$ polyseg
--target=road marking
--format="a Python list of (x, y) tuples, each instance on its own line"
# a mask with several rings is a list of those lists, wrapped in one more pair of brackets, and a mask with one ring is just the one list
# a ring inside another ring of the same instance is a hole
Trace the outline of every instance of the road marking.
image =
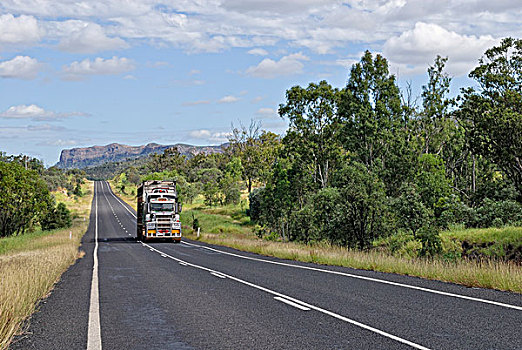
[(95, 206), (95, 246), (93, 256), (94, 260), (91, 287), (90, 301), (88, 329), (87, 350), (102, 350), (101, 337), (100, 315), (99, 310), (99, 296), (98, 273), (98, 259), (97, 255), (98, 249), (98, 204), (96, 192), (96, 181), (94, 188)]
[(183, 266), (188, 266), (188, 264), (184, 262), (181, 262), (180, 260), (179, 264)]
[(312, 309), (296, 303), (290, 300), (276, 296), (274, 299), (282, 302), (299, 309), (304, 311), (308, 311)]
[(211, 272), (211, 274), (219, 278), (224, 279), (227, 277), (219, 273), (215, 272)]
[[(249, 257), (237, 254), (231, 253), (208, 247), (182, 241), (181, 243), (218, 252), (224, 254), (244, 259), (266, 263), (314, 271), (333, 274), (348, 277), (374, 282), (396, 286), (424, 292), (457, 298), (477, 302), (513, 309), (522, 311), (522, 306), (513, 305), (480, 298), (473, 297), (427, 288), (401, 283), (375, 278), (358, 275), (336, 271), (328, 270), (306, 266), (292, 264)], [(112, 191), (107, 183), (109, 189), (109, 193), (136, 219), (136, 215), (130, 211)]]
[(427, 288), (395, 282), (369, 277), (336, 271), (317, 268), (286, 263), (250, 257), (228, 252), (205, 246), (190, 243), (183, 241), (181, 242), (187, 245), (206, 249), (228, 255), (244, 259), (266, 263), (314, 271), (349, 277), (374, 282), (380, 283), (427, 292), (447, 296), (494, 305), (517, 310), (522, 311), (522, 306), (518, 306), (494, 301), (490, 300), (473, 297)]
[(209, 272), (212, 274), (216, 273), (234, 281), (254, 288), (276, 296), (293, 302), (302, 306), (309, 308), (338, 319), (359, 327), (410, 346), (417, 349), (424, 350), (431, 350), (423, 346), (407, 340), (386, 332), (351, 319), (335, 313), (310, 304), (286, 295), (255, 284), (235, 277), (227, 274), (210, 269), (206, 267), (186, 262), (161, 251), (147, 244), (143, 245), (158, 253), (166, 255), (169, 258), (181, 264), (182, 262), (186, 265)]

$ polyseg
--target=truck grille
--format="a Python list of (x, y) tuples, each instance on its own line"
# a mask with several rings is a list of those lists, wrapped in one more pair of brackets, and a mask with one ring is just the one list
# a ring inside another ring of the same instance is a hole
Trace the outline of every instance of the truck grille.
[(167, 216), (159, 215), (156, 217), (157, 225), (157, 230), (162, 230), (160, 231), (167, 230), (170, 234), (171, 226), (171, 216)]

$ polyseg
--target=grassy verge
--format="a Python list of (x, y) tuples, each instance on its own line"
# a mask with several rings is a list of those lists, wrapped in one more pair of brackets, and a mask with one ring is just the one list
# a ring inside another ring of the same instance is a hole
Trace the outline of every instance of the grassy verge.
[[(464, 259), (451, 262), (440, 259), (427, 260), (396, 257), (383, 252), (375, 251), (362, 252), (323, 244), (306, 245), (292, 242), (288, 243), (267, 241), (248, 237), (234, 237), (224, 234), (202, 233), (199, 240), (209, 243), (222, 245), (267, 256), (272, 256), (292, 260), (322, 264), (348, 267), (414, 276), (430, 279), (456, 283), (468, 286), (497, 289), (522, 293), (522, 268), (516, 264), (490, 260), (481, 262)], [(184, 236), (191, 239), (197, 239), (192, 230), (184, 230)]]
[[(401, 274), (436, 280), (456, 283), (472, 287), (481, 287), (522, 293), (522, 267), (518, 264), (488, 259), (480, 261), (460, 257), (449, 261), (445, 259), (418, 259), (409, 255), (397, 256), (378, 249), (363, 252), (324, 244), (305, 245), (300, 243), (271, 241), (260, 239), (253, 233), (254, 228), (245, 214), (244, 208), (240, 205), (211, 208), (205, 206), (201, 197), (192, 204), (185, 204), (181, 219), (184, 228), (183, 235), (188, 238), (269, 256), (298, 261)], [(513, 246), (512, 242), (521, 242), (522, 228), (506, 228), (501, 229), (467, 230), (454, 230), (442, 233), (442, 239), (449, 252), (452, 248), (457, 253), (462, 241), (468, 241), (472, 245), (482, 246), (484, 242), (497, 242), (498, 244), (485, 243), (487, 247), (494, 251), (493, 247), (504, 246), (507, 241)], [(191, 229), (193, 218), (197, 218), (202, 229), (199, 239)]]
[(109, 183), (113, 192), (117, 195), (127, 203), (135, 210), (136, 210), (137, 201), (136, 196), (137, 190), (137, 186), (131, 184), (127, 184), (124, 192), (120, 191), (122, 190), (116, 186), (114, 181), (109, 179)]
[(38, 300), (46, 296), (63, 273), (81, 255), (78, 250), (81, 238), (86, 231), (89, 221), (90, 206), (92, 201), (93, 189), (93, 183), (88, 181), (83, 187), (84, 196), (76, 199), (60, 194), (56, 195), (58, 201), (65, 202), (72, 213), (74, 218), (72, 228), (44, 232), (38, 231), (19, 236), (0, 239), (0, 312), (0, 349), (6, 349), (14, 335), (18, 332), (25, 319), (33, 313)]

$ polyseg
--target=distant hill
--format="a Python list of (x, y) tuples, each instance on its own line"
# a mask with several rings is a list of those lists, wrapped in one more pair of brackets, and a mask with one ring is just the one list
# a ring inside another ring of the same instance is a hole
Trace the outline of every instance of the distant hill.
[(75, 148), (62, 150), (59, 161), (55, 166), (66, 169), (76, 168), (81, 169), (95, 166), (110, 162), (119, 162), (132, 159), (142, 158), (154, 153), (161, 153), (168, 148), (177, 147), (180, 153), (190, 158), (191, 157), (200, 153), (222, 153), (222, 146), (195, 146), (183, 144), (167, 145), (162, 145), (154, 143), (150, 143), (146, 145), (138, 146), (132, 146), (115, 143), (103, 146), (94, 146), (82, 148)]

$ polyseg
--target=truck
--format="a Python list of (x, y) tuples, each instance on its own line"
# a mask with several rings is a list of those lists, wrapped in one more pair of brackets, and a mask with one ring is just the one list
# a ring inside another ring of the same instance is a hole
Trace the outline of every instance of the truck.
[(175, 181), (164, 181), (153, 180), (149, 181), (145, 181), (137, 187), (137, 239), (143, 242), (148, 240), (159, 239), (172, 241), (176, 243), (180, 243), (182, 235), (181, 230), (180, 214), (182, 210), (182, 206), (178, 198)]

